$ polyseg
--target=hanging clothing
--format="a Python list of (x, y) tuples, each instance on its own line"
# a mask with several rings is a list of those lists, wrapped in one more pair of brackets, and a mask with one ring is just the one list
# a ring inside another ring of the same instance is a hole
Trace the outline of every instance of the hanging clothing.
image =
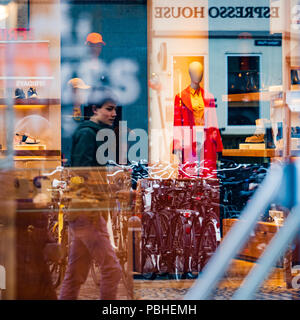
[[(201, 88), (195, 90), (189, 86), (180, 93), (176, 95), (174, 105), (174, 126), (173, 153), (178, 150), (181, 154), (183, 163), (197, 161), (204, 161), (204, 166), (210, 170), (216, 169), (217, 153), (223, 151), (223, 146), (220, 133), (218, 128), (218, 124), (214, 99), (213, 95)], [(199, 133), (201, 131), (201, 127), (203, 131), (202, 142)], [(199, 149), (201, 149), (199, 154)]]

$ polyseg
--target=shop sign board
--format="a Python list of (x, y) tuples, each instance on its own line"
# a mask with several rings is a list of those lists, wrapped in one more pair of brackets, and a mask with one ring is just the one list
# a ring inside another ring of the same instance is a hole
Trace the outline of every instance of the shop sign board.
[(0, 31), (0, 41), (22, 41), (33, 40), (34, 36), (33, 35), (33, 31), (32, 29), (26, 30), (28, 29), (18, 28), (1, 28)]
[(49, 53), (49, 41), (4, 41), (0, 43), (0, 84), (5, 84), (6, 87), (23, 87), (25, 86), (42, 87), (49, 85), (53, 79)]
[(154, 0), (152, 6), (152, 27), (154, 31), (208, 31), (208, 18), (206, 12), (208, 5), (208, 0), (185, 0), (184, 2), (179, 0)]
[(226, 1), (190, 0), (180, 1), (182, 0), (154, 0), (152, 6), (152, 27), (154, 31), (200, 31), (204, 32), (210, 30), (220, 31), (224, 30), (237, 31), (243, 30), (264, 31), (268, 31), (270, 27), (270, 19), (277, 21), (281, 21), (281, 7), (278, 5), (270, 5), (270, 0), (254, 0), (250, 1), (245, 4), (245, 1), (238, 0)]
[(257, 46), (271, 46), (280, 47), (282, 45), (282, 41), (280, 40), (255, 40), (254, 42), (256, 47)]

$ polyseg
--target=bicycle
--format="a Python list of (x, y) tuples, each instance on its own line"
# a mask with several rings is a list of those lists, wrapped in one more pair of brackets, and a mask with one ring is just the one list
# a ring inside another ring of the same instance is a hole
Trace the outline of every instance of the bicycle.
[[(178, 280), (189, 277), (194, 278), (195, 264), (199, 265), (196, 269), (197, 273), (203, 268), (210, 253), (215, 251), (217, 242), (220, 241), (220, 233), (218, 219), (212, 212), (206, 210), (202, 204), (201, 208), (202, 212), (198, 209), (199, 203), (199, 197), (194, 197), (194, 194), (200, 193), (203, 187), (203, 182), (200, 180), (182, 180), (164, 181), (159, 185), (153, 180), (153, 191), (147, 191), (152, 193), (151, 202), (151, 209), (146, 210), (143, 214), (142, 257), (142, 273), (145, 279), (154, 280), (158, 274), (167, 274), (169, 278)], [(207, 242), (212, 240), (215, 245), (208, 246)], [(203, 255), (195, 258), (198, 251)], [(196, 202), (197, 206), (192, 202)], [(198, 226), (196, 226), (198, 220)]]
[(169, 225), (169, 220), (174, 219), (173, 212), (175, 211), (170, 208), (164, 208), (159, 204), (163, 196), (168, 197), (167, 193), (164, 194), (164, 186), (159, 186), (154, 179), (151, 189), (148, 191), (152, 193), (150, 210), (146, 211), (142, 216), (142, 225), (141, 258), (141, 273), (145, 279), (152, 280), (156, 278), (157, 274), (163, 275), (168, 274), (172, 265), (173, 258), (172, 255), (172, 226)]
[[(68, 253), (68, 244), (69, 240), (68, 233), (68, 228), (65, 217), (68, 205), (68, 199), (64, 198), (64, 193), (67, 189), (67, 183), (64, 175), (66, 172), (63, 173), (64, 169), (63, 167), (58, 167), (50, 173), (43, 173), (41, 177), (36, 177), (38, 178), (42, 178), (51, 176), (60, 171), (61, 175), (60, 180), (54, 179), (52, 183), (52, 188), (47, 190), (52, 192), (52, 205), (50, 205), (51, 212), (48, 217), (48, 227), (49, 237), (51, 238), (51, 242), (46, 245), (45, 251), (45, 255), (51, 275), (53, 286), (55, 288), (59, 287), (59, 286), (63, 280), (66, 270)], [(38, 179), (34, 182), (35, 184), (39, 183)]]
[(184, 194), (184, 201), (181, 202), (180, 209), (177, 209), (180, 218), (176, 226), (176, 237), (178, 240), (175, 244), (176, 247), (174, 249), (176, 253), (175, 260), (175, 279), (195, 278), (204, 267), (211, 256), (215, 251), (220, 240), (220, 228), (219, 219), (216, 212), (217, 208), (212, 201), (212, 195), (207, 193), (204, 180), (195, 180), (188, 183), (187, 190)]

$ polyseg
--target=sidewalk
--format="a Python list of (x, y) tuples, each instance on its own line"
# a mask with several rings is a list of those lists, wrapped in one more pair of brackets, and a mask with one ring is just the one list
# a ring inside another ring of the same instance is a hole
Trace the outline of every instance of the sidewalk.
[[(195, 280), (183, 280), (179, 281), (173, 280), (134, 280), (134, 296), (136, 300), (182, 300), (189, 288), (194, 284)], [(279, 268), (275, 268), (269, 278), (264, 284), (257, 294), (255, 299), (260, 300), (300, 300), (300, 289), (286, 289), (284, 278), (283, 269)], [(212, 299), (217, 300), (226, 300), (230, 299), (235, 291), (241, 284), (245, 276), (254, 265), (254, 263), (238, 260), (234, 260), (228, 273), (227, 272), (219, 286), (215, 291)], [(79, 297), (79, 300), (99, 300), (99, 290), (94, 283), (90, 274), (88, 279), (81, 289)], [(118, 298), (120, 300), (127, 300), (126, 291), (121, 280), (119, 287)]]

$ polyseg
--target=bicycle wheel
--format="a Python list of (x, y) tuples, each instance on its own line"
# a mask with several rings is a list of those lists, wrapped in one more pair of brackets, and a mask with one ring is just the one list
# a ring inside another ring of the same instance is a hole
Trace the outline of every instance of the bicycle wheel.
[(191, 272), (193, 278), (197, 278), (201, 269), (201, 253), (199, 249), (200, 245), (201, 235), (201, 228), (200, 224), (198, 220), (197, 219), (194, 223), (192, 231), (191, 240), (191, 250), (192, 252), (189, 263), (189, 268)]
[(186, 242), (185, 235), (184, 227), (181, 220), (182, 219), (177, 219), (176, 223), (175, 224), (173, 238), (173, 246), (174, 262), (173, 260), (174, 268), (174, 278), (177, 280), (181, 280), (187, 270), (186, 271), (187, 260), (186, 262), (187, 256), (185, 250), (185, 240)]
[(144, 216), (143, 223), (142, 239), (141, 248), (141, 272), (143, 277), (148, 280), (154, 280), (157, 275), (158, 269), (157, 260), (158, 262), (159, 251), (158, 236), (156, 228), (153, 222), (150, 218), (145, 218)]
[(202, 234), (200, 240), (199, 247), (200, 259), (201, 269), (202, 271), (208, 261), (217, 249), (217, 238), (215, 229), (214, 225), (212, 221), (208, 221), (204, 226), (202, 230)]
[(116, 254), (118, 258), (120, 265), (122, 269), (122, 277), (123, 283), (128, 292), (129, 289), (129, 276), (127, 271), (128, 259), (128, 208), (127, 210), (128, 204), (128, 199), (124, 201), (120, 201), (117, 199), (114, 207), (111, 213), (111, 217), (114, 240), (114, 242), (116, 249)]
[(158, 269), (159, 276), (164, 276), (168, 274), (172, 271), (172, 244), (170, 220), (170, 214), (167, 210), (167, 212), (160, 212), (157, 217), (156, 221), (158, 230), (160, 235), (159, 240), (160, 244), (158, 248), (159, 249), (157, 265)]
[[(62, 282), (63, 281), (66, 270), (68, 253), (68, 231), (66, 227), (64, 227), (62, 231), (62, 236), (59, 254), (59, 256), (52, 260), (47, 262), (51, 276), (53, 287), (56, 289)], [(58, 241), (58, 222), (52, 219), (49, 219), (49, 223), (48, 228), (50, 232), (50, 236), (54, 241)]]

